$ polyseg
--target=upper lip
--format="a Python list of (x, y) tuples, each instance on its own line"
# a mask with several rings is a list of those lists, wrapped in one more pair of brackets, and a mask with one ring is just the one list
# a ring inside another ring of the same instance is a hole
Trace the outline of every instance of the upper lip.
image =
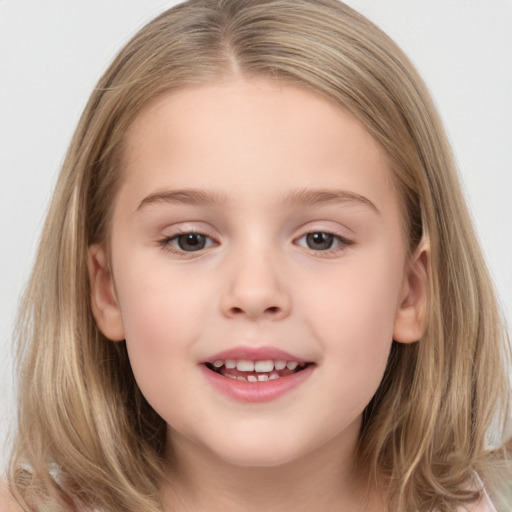
[(250, 346), (240, 346), (222, 351), (201, 361), (201, 364), (210, 363), (220, 360), (224, 361), (229, 359), (234, 360), (248, 360), (253, 361), (274, 360), (294, 361), (300, 363), (304, 363), (308, 362), (307, 360), (275, 347), (267, 346), (252, 347)]

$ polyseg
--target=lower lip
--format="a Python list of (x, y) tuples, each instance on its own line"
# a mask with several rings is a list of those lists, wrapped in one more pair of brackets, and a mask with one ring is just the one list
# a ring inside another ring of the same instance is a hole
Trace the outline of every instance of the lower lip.
[(266, 381), (250, 382), (241, 381), (223, 376), (209, 369), (203, 363), (199, 366), (212, 386), (226, 395), (239, 401), (257, 403), (268, 402), (274, 400), (290, 391), (308, 379), (312, 373), (315, 365), (311, 364), (302, 370), (293, 374), (275, 379)]

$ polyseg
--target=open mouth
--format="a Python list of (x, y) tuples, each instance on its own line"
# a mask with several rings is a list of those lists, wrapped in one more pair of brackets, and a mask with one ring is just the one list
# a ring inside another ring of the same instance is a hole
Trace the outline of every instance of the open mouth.
[(254, 361), (239, 359), (241, 360), (227, 359), (225, 360), (217, 360), (213, 362), (206, 362), (205, 366), (210, 370), (225, 377), (241, 381), (256, 383), (279, 379), (302, 371), (313, 363), (306, 363), (293, 361), (277, 360), (258, 360)]

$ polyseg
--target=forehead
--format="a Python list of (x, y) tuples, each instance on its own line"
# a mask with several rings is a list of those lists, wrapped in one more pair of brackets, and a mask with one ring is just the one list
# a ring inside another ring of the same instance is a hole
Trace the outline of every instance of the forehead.
[(380, 202), (385, 190), (387, 196), (394, 195), (389, 164), (384, 151), (356, 118), (320, 94), (289, 84), (268, 79), (250, 79), (234, 78), (227, 81), (189, 87), (166, 95), (154, 102), (135, 119), (128, 132), (122, 161), (123, 177), (120, 188), (130, 193), (133, 204), (139, 205), (145, 196), (168, 188), (199, 188), (213, 191), (225, 206), (237, 201), (248, 206), (254, 197), (283, 200), (291, 189), (303, 188), (346, 189), (355, 194), (373, 197), (376, 203)]

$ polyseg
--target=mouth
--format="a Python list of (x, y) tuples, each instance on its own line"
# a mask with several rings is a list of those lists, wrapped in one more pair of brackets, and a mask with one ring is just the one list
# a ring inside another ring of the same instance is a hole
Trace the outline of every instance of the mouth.
[(216, 354), (202, 361), (199, 365), (207, 381), (213, 388), (229, 398), (240, 402), (259, 403), (272, 401), (286, 395), (296, 388), (304, 386), (314, 372), (317, 364), (272, 346), (253, 347), (242, 345)]
[(218, 359), (212, 362), (208, 362), (204, 363), (207, 369), (217, 374), (227, 378), (244, 382), (255, 383), (271, 381), (281, 379), (300, 372), (314, 364), (312, 363), (280, 359), (251, 360), (247, 359)]

